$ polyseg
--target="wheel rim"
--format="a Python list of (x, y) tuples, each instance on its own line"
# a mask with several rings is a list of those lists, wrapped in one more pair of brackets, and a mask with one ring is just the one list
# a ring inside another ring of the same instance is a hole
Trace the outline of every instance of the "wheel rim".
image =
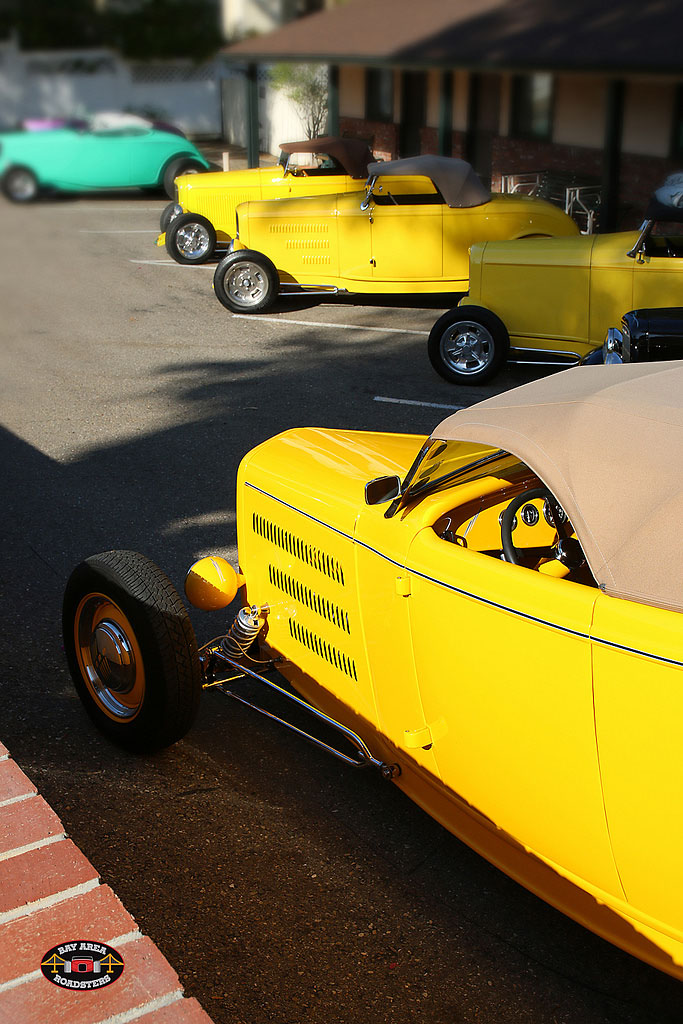
[(140, 712), (145, 692), (145, 677), (141, 652), (131, 624), (119, 607), (103, 594), (92, 593), (83, 598), (78, 606), (74, 621), (74, 632), (76, 651), (81, 674), (91, 696), (99, 708), (109, 717), (118, 721), (130, 721)]
[(491, 333), (485, 326), (473, 321), (461, 321), (448, 327), (441, 338), (440, 351), (443, 361), (448, 368), (460, 374), (470, 375), (480, 372), (491, 364), (495, 351), (495, 343)]
[(257, 304), (265, 298), (268, 292), (268, 279), (262, 268), (256, 263), (249, 261), (243, 261), (228, 270), (225, 281), (225, 290), (230, 299), (237, 305), (243, 308), (248, 308)]
[(210, 247), (209, 231), (200, 223), (190, 223), (177, 230), (175, 237), (175, 244), (179, 254), (188, 259), (196, 259), (208, 254)]
[(24, 200), (31, 199), (35, 193), (35, 180), (32, 174), (28, 171), (13, 171), (9, 180), (9, 191), (14, 198), (20, 200)]

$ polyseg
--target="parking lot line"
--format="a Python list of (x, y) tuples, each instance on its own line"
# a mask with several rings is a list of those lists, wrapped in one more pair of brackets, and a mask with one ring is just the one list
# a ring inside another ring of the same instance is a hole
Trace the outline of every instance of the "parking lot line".
[(374, 396), (374, 401), (387, 403), (445, 409), (455, 411), (459, 411), (468, 407), (460, 405), (454, 405), (396, 398), (381, 396)]
[(198, 264), (182, 265), (172, 260), (165, 260), (161, 259), (157, 260), (151, 259), (129, 259), (128, 261), (135, 264), (158, 265), (165, 265), (180, 268), (184, 270), (193, 269), (208, 269), (213, 270), (214, 268), (212, 264)]
[(430, 332), (428, 331), (366, 326), (367, 325), (347, 324), (314, 321), (298, 320), (276, 316), (265, 316), (233, 314), (233, 318), (257, 321), (264, 321), (271, 324), (282, 323), (291, 325), (306, 326), (318, 328), (343, 329), (377, 332), (385, 334), (390, 333), (419, 335), (428, 336)]
[(79, 229), (79, 233), (112, 234), (145, 233), (154, 234), (159, 234), (158, 229)]

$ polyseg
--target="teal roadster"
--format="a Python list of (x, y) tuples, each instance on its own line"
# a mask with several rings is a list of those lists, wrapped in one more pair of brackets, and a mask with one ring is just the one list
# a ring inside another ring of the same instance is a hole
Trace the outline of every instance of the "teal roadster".
[(92, 190), (130, 187), (153, 188), (163, 187), (169, 196), (173, 197), (173, 182), (178, 175), (206, 170), (210, 165), (191, 141), (174, 132), (165, 131), (143, 123), (112, 125), (106, 122), (102, 125), (95, 118), (84, 127), (64, 127), (39, 132), (17, 131), (0, 134), (0, 187), (7, 198), (16, 202), (29, 202), (45, 191), (79, 192)]

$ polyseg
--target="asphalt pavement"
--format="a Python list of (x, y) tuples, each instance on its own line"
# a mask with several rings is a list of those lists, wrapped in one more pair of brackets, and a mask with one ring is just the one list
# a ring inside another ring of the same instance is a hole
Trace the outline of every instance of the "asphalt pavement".
[[(681, 1021), (683, 994), (680, 984), (633, 959), (563, 917), (475, 855), (380, 778), (342, 767), (305, 743), (216, 694), (205, 694), (197, 724), (185, 740), (155, 757), (131, 757), (96, 733), (79, 705), (66, 669), (60, 637), (60, 599), (69, 570), (86, 555), (114, 548), (139, 549), (163, 567), (180, 590), (188, 564), (205, 553), (235, 558), (235, 477), (239, 460), (252, 446), (286, 427), (305, 425), (426, 433), (454, 408), (531, 379), (531, 371), (507, 370), (488, 389), (453, 387), (435, 375), (426, 357), (426, 339), (432, 323), (449, 304), (446, 298), (286, 300), (264, 318), (233, 317), (213, 297), (210, 267), (179, 267), (153, 245), (165, 198), (122, 193), (41, 202), (27, 208), (1, 203), (5, 241), (0, 258), (0, 433), (3, 471), (2, 544), (0, 551), (0, 739), (58, 815), (69, 835), (177, 972), (188, 997), (196, 997), (216, 1024), (296, 1024), (518, 1022), (533, 1024), (635, 1024)], [(200, 642), (225, 630), (226, 614), (191, 613)]]

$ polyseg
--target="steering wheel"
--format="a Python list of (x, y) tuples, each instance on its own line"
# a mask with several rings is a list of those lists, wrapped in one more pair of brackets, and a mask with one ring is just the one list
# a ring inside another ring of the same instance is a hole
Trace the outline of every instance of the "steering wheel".
[(524, 505), (532, 500), (541, 498), (548, 502), (551, 518), (558, 537), (552, 547), (554, 561), (566, 571), (557, 575), (565, 574), (574, 569), (578, 569), (585, 564), (585, 557), (577, 539), (573, 537), (567, 518), (553, 494), (545, 486), (524, 491), (511, 500), (502, 516), (501, 525), (501, 540), (505, 560), (516, 565), (522, 564), (512, 539), (512, 530), (516, 513)]

